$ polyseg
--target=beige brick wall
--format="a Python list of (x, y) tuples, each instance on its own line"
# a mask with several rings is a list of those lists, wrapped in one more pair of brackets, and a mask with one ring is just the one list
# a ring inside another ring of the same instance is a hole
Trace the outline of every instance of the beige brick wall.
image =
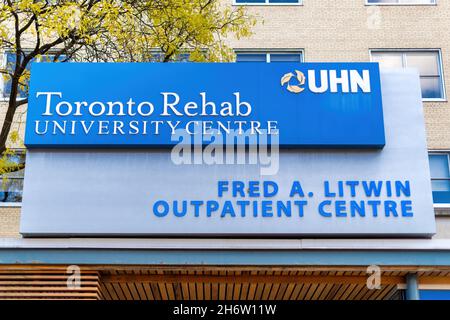
[(19, 231), (20, 215), (20, 208), (16, 207), (0, 207), (0, 238), (16, 237), (20, 237)]
[[(11, 148), (23, 148), (23, 139), (25, 131), (26, 114), (27, 106), (28, 105), (24, 105), (19, 107), (16, 111), (12, 127), (10, 132), (17, 131), (19, 133), (21, 140), (14, 143), (10, 142), (6, 145)], [(4, 101), (0, 101), (0, 125), (2, 125), (6, 114), (7, 108), (7, 102)]]

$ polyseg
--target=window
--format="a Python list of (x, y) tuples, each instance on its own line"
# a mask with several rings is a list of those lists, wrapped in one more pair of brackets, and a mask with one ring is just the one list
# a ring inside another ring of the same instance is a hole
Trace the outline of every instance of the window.
[(11, 154), (6, 155), (2, 160), (6, 162), (5, 165), (6, 170), (2, 170), (5, 173), (1, 174), (0, 203), (21, 203), (22, 201), (23, 182), (24, 176), (25, 152), (21, 150), (18, 150)]
[(450, 204), (450, 153), (437, 153), (429, 155), (430, 170), (432, 187), (433, 197), (434, 203), (446, 203)]
[(446, 300), (450, 300), (450, 290), (441, 289), (437, 290), (429, 290), (431, 289), (425, 290), (421, 289), (419, 292), (420, 300)]
[(234, 0), (234, 4), (239, 5), (301, 5), (303, 1), (304, 0)]
[[(11, 52), (6, 52), (4, 55), (4, 63), (3, 68), (9, 70), (9, 71), (13, 70), (16, 62), (16, 55)], [(0, 83), (2, 83), (1, 92), (1, 96), (4, 98), (8, 98), (11, 92), (11, 80), (7, 78), (2, 78)], [(29, 62), (26, 69), (28, 73), (32, 62), (53, 62), (55, 55), (53, 54), (48, 54), (32, 60), (30, 64)], [(27, 84), (24, 86), (19, 86), (19, 91), (18, 98), (25, 98), (27, 94), (26, 88)], [(64, 61), (67, 57), (64, 55), (60, 55), (57, 61)]]
[(384, 4), (382, 5), (389, 4), (394, 4), (409, 5), (413, 5), (432, 4), (436, 4), (436, 0), (367, 0), (367, 3), (370, 4)]
[(279, 51), (268, 52), (258, 51), (236, 51), (236, 62), (266, 62), (270, 63), (283, 62), (303, 62), (303, 53), (298, 51), (297, 52), (291, 51), (285, 51), (287, 52)]
[(414, 68), (419, 71), (422, 91), (422, 98), (426, 100), (441, 99), (445, 99), (440, 54), (440, 50), (426, 50), (418, 51), (414, 50), (402, 51), (380, 51), (376, 50), (371, 52), (372, 61), (380, 63), (380, 68)]
[[(170, 63), (177, 62), (191, 62), (189, 61), (190, 55), (190, 53), (178, 53), (180, 54), (174, 55), (170, 58), (168, 62)], [(156, 62), (160, 63), (164, 61), (164, 55), (162, 52), (155, 50), (155, 52), (150, 54), (150, 55), (147, 59), (148, 62)]]

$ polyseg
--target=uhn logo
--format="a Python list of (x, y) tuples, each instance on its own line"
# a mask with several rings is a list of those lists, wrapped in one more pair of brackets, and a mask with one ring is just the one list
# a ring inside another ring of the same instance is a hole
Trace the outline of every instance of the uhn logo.
[(309, 90), (314, 93), (323, 93), (328, 91), (332, 93), (336, 93), (340, 92), (345, 93), (356, 93), (360, 91), (367, 93), (371, 92), (370, 74), (368, 70), (362, 70), (361, 74), (358, 70), (341, 70), (339, 77), (337, 71), (338, 70), (320, 70), (318, 78), (317, 75), (316, 70), (308, 70), (307, 75), (307, 78), (302, 71), (295, 70), (295, 74), (291, 72), (284, 74), (281, 78), (281, 86), (287, 85), (287, 91), (297, 94), (302, 92), (305, 90), (304, 86), (306, 82)]

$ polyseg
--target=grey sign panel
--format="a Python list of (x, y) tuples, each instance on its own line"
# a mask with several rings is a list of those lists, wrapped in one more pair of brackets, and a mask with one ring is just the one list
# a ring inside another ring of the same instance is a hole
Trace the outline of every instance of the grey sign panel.
[[(234, 236), (256, 236), (391, 237), (429, 237), (435, 233), (435, 225), (419, 79), (416, 72), (404, 70), (382, 73), (382, 83), (386, 146), (381, 150), (354, 150), (350, 149), (328, 150), (298, 149), (280, 150), (278, 172), (274, 175), (261, 175), (261, 165), (210, 165), (204, 164), (178, 165), (173, 162), (169, 150), (51, 150), (36, 149), (28, 151), (20, 231), (25, 236), (153, 236), (188, 235), (211, 236), (221, 235)], [(268, 194), (263, 194), (263, 181), (269, 181)], [(272, 197), (273, 189), (279, 189)]]

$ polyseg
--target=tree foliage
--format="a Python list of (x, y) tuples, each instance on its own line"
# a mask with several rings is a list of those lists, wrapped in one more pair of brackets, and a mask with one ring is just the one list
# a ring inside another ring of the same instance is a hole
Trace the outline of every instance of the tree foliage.
[(11, 86), (6, 114), (0, 135), (0, 154), (6, 150), (6, 142), (11, 133), (11, 125), (17, 108), (27, 103), (27, 99), (20, 99), (19, 91), (27, 91), (30, 63), (44, 56), (51, 54), (51, 60), (55, 62), (77, 61), (100, 62), (108, 61), (117, 62), (159, 61), (164, 62), (175, 60), (181, 53), (189, 53), (190, 61), (229, 61), (234, 58), (232, 50), (226, 46), (226, 37), (232, 35), (237, 38), (249, 36), (256, 21), (255, 17), (248, 15), (243, 7), (235, 8), (226, 7), (217, 0), (34, 0), (0, 0), (0, 52), (10, 52), (15, 58), (13, 63), (0, 71)]

